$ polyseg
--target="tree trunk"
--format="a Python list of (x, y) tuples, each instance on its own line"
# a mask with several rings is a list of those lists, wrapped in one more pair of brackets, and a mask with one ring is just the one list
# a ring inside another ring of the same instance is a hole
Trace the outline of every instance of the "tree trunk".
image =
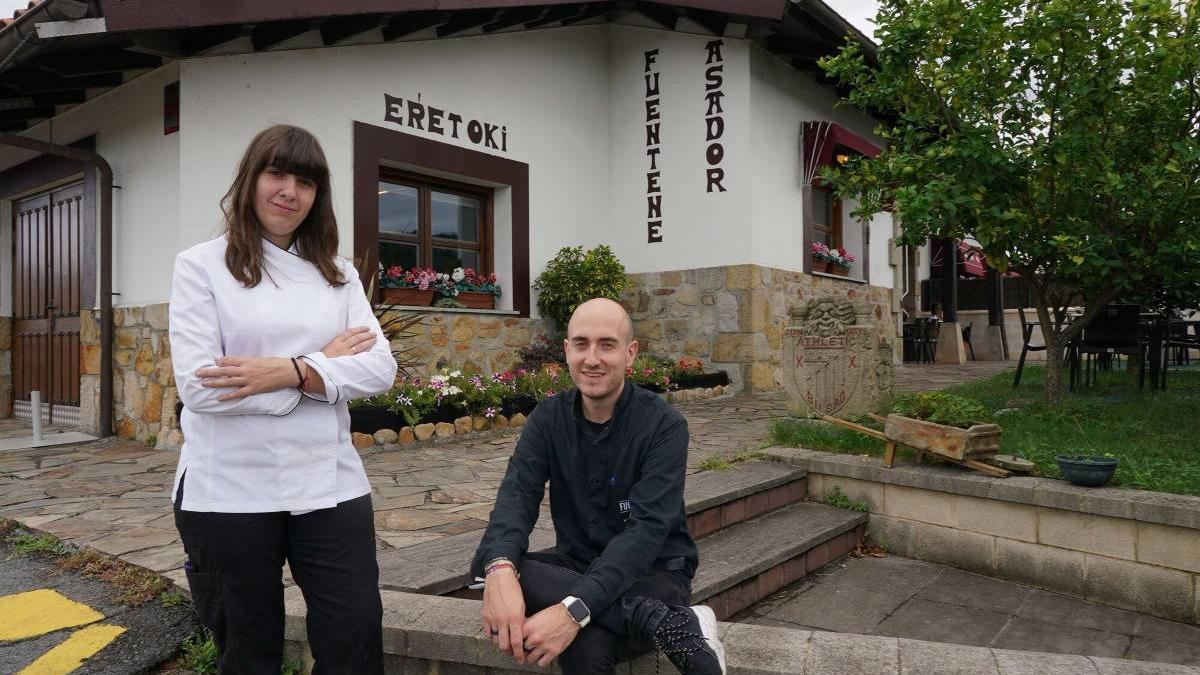
[(1047, 404), (1056, 405), (1061, 401), (1063, 394), (1063, 368), (1064, 362), (1063, 355), (1064, 351), (1060, 346), (1061, 337), (1054, 331), (1045, 333), (1046, 359), (1044, 394)]

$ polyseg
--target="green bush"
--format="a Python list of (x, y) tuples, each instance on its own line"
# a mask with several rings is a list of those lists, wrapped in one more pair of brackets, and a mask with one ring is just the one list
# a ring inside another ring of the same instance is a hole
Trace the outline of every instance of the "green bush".
[(537, 305), (542, 315), (552, 318), (560, 331), (565, 331), (571, 315), (577, 306), (590, 299), (600, 297), (616, 300), (626, 284), (625, 269), (608, 245), (601, 245), (584, 253), (582, 246), (562, 248), (535, 281), (533, 287), (539, 294)]
[(899, 395), (891, 403), (891, 411), (901, 415), (945, 425), (966, 428), (989, 417), (986, 408), (975, 400), (942, 392), (924, 392)]

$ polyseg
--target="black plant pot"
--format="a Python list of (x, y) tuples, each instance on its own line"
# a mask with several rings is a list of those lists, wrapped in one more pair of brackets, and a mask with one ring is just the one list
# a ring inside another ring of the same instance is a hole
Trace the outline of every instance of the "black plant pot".
[[(683, 377), (673, 381), (676, 389), (685, 389), (708, 388), (728, 385), (729, 381), (727, 373), (723, 371), (718, 371), (714, 373), (703, 373), (691, 376)], [(664, 393), (666, 389), (657, 385), (646, 383), (641, 383), (636, 386), (658, 393)]]
[(729, 379), (727, 373), (722, 370), (712, 373), (703, 373), (692, 376), (683, 377), (676, 381), (680, 389), (703, 388), (709, 388), (719, 386), (725, 386), (729, 384)]
[(532, 397), (524, 395), (514, 395), (503, 400), (501, 408), (501, 413), (508, 417), (518, 413), (528, 416), (537, 405), (537, 400)]
[(1110, 481), (1120, 461), (1116, 458), (1103, 456), (1060, 456), (1055, 457), (1065, 479), (1073, 485), (1088, 487), (1096, 487), (1104, 485)]
[(382, 406), (359, 406), (350, 408), (351, 431), (360, 433), (373, 434), (381, 429), (390, 429), (397, 430), (406, 425), (403, 416), (395, 413)]

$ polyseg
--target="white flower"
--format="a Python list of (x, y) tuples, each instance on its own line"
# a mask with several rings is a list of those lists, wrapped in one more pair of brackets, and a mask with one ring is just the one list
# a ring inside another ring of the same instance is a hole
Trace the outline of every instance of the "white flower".
[(451, 377), (461, 377), (463, 373), (459, 370), (454, 370), (456, 371), (452, 371), (449, 375)]
[(460, 393), (463, 391), (459, 387), (451, 385), (447, 388), (444, 395), (455, 395)]
[(465, 278), (465, 274), (463, 268), (459, 267), (454, 270), (451, 276), (454, 282), (460, 282)]

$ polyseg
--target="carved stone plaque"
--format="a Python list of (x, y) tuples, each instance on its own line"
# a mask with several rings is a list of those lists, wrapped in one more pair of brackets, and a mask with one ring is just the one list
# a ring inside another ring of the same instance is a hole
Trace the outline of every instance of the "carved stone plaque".
[(835, 415), (860, 414), (869, 411), (879, 398), (875, 373), (877, 357), (873, 348), (874, 326), (858, 323), (859, 313), (853, 302), (843, 298), (815, 298), (792, 312), (793, 324), (783, 331), (784, 383), (793, 400), (793, 413), (801, 415), (824, 414)]

